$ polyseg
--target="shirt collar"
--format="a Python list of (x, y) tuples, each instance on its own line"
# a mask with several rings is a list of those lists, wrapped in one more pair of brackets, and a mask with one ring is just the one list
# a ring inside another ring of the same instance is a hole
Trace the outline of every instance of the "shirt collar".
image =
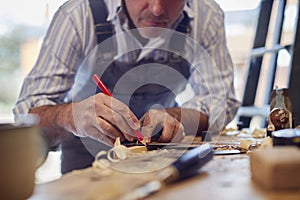
[(185, 5), (183, 10), (187, 13), (188, 17), (192, 19), (194, 18), (194, 11), (193, 10), (190, 6), (191, 3), (192, 5), (192, 2), (188, 3), (188, 0), (187, 3)]
[(121, 6), (121, 0), (105, 0), (105, 3), (107, 7), (108, 11), (107, 21), (112, 21), (117, 15), (118, 11)]

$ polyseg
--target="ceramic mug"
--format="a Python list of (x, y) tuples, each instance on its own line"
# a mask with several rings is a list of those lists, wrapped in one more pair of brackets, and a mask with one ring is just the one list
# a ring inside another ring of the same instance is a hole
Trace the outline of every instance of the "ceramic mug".
[(41, 130), (38, 124), (38, 118), (32, 115), (24, 117), (17, 123), (0, 123), (0, 158), (1, 162), (0, 167), (0, 199), (25, 199), (31, 196), (33, 192), (35, 183), (35, 170), (43, 163), (46, 158), (46, 147), (41, 135)]

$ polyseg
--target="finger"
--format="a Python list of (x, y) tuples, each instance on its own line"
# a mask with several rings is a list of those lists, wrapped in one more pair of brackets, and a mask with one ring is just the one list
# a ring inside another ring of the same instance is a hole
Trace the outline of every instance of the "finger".
[(148, 126), (146, 126), (148, 127), (144, 126), (140, 129), (143, 129), (141, 130), (144, 138), (143, 138), (146, 143), (150, 143), (151, 142), (151, 138), (153, 130), (153, 128)]
[(88, 137), (92, 138), (100, 142), (110, 146), (113, 146), (115, 139), (109, 136), (105, 135), (96, 128), (97, 127), (91, 126), (90, 127), (86, 129), (88, 130), (85, 132), (89, 132), (84, 134), (89, 136)]
[(163, 125), (163, 129), (162, 134), (158, 141), (161, 142), (170, 142), (172, 139), (174, 135), (173, 134), (175, 129), (177, 129), (177, 124), (175, 120), (171, 117), (166, 117)]
[(150, 113), (148, 112), (142, 117), (141, 121), (142, 127), (142, 132), (144, 136), (144, 138), (147, 138), (148, 142), (151, 142), (151, 138), (153, 133), (156, 126), (157, 121), (156, 118), (153, 117), (153, 118), (150, 117)]
[(178, 127), (177, 125), (177, 130), (174, 129), (172, 142), (181, 142), (183, 140), (185, 136), (184, 127), (181, 123), (177, 121)]
[(108, 137), (105, 136), (100, 134), (95, 134), (92, 138), (109, 146), (113, 147), (115, 142), (115, 139)]
[(115, 127), (109, 122), (106, 120), (100, 117), (97, 117), (97, 122), (98, 126), (95, 126), (97, 129), (105, 135), (111, 138), (116, 139), (118, 137), (120, 137), (120, 140), (123, 141), (125, 140), (125, 138), (123, 134)]
[(167, 118), (166, 119), (164, 125), (164, 127), (161, 138), (160, 138), (159, 142), (171, 142), (169, 141), (175, 142), (179, 142), (183, 140), (185, 136), (184, 129), (183, 125), (175, 118), (174, 118), (170, 116)]
[[(123, 118), (120, 114), (115, 112), (109, 108), (108, 107), (104, 107), (101, 112), (100, 115), (102, 116), (98, 116), (99, 120), (98, 125), (99, 123), (101, 128), (106, 128), (105, 133), (109, 133), (109, 131), (112, 131), (112, 134), (118, 137), (118, 135), (122, 134), (121, 135), (120, 137), (121, 141), (123, 141), (125, 136), (126, 140), (132, 141), (134, 140), (134, 136), (133, 129), (125, 122)], [(101, 121), (101, 119), (107, 122), (105, 125), (105, 123)], [(103, 125), (100, 124), (102, 122)]]
[(102, 99), (104, 105), (110, 108), (121, 115), (127, 124), (134, 130), (136, 130), (140, 128), (140, 124), (139, 121), (132, 111), (123, 103), (116, 99), (112, 97), (108, 97), (109, 96), (105, 95), (106, 97)]

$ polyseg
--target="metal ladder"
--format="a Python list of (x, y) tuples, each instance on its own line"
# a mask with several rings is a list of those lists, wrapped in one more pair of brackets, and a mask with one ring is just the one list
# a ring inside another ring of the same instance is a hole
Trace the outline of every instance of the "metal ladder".
[[(238, 120), (239, 128), (248, 128), (253, 117), (256, 116), (260, 116), (264, 121), (267, 117), (269, 112), (269, 108), (270, 96), (273, 89), (274, 82), (276, 73), (278, 53), (281, 49), (286, 49), (292, 56), (294, 45), (295, 44), (281, 45), (281, 39), (286, 8), (287, 0), (277, 0), (275, 5), (274, 0), (261, 0), (260, 5), (257, 24), (253, 45), (252, 51), (250, 57), (247, 80), (245, 85), (241, 108), (239, 109), (238, 116)], [(264, 57), (267, 53), (271, 55), (268, 65), (268, 74), (266, 82), (267, 82), (265, 91), (266, 91), (265, 97), (263, 101), (263, 106), (259, 107), (255, 106), (255, 100), (257, 92), (260, 75)], [(270, 25), (272, 12), (276, 12), (275, 24), (274, 28), (270, 30)], [(266, 48), (266, 41), (270, 36), (269, 32), (273, 31), (271, 43), (271, 48)], [(299, 63), (299, 59), (294, 61)], [(294, 42), (294, 44), (297, 40), (297, 37)], [(299, 0), (298, 2), (298, 8), (299, 6)], [(292, 71), (291, 75), (294, 73)], [(299, 13), (299, 7), (298, 10)]]

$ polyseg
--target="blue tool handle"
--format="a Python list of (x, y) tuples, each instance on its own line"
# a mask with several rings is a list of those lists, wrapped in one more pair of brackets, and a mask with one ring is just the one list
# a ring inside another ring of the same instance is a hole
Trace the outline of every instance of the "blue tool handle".
[(203, 144), (186, 152), (176, 161), (172, 164), (176, 169), (178, 173), (177, 181), (183, 179), (187, 178), (197, 173), (199, 169), (212, 159), (214, 155), (213, 148), (208, 144)]

